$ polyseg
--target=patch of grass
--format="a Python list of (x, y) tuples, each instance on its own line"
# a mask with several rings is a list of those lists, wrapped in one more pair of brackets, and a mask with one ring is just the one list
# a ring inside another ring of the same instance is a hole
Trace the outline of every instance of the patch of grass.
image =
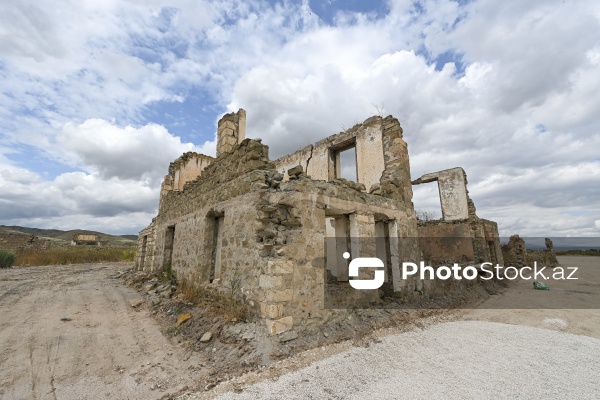
[(1, 249), (0, 250), (0, 268), (10, 268), (13, 264), (15, 262), (16, 256), (15, 254), (7, 250)]
[(234, 296), (234, 289), (227, 292), (221, 292), (215, 288), (201, 287), (194, 286), (186, 281), (178, 283), (177, 291), (182, 294), (184, 300), (192, 303), (207, 310), (210, 315), (219, 316), (228, 321), (235, 319), (239, 321), (244, 320), (249, 320), (252, 315), (252, 311), (250, 307)]
[(55, 246), (44, 250), (28, 249), (20, 249), (17, 253), (15, 266), (34, 265), (59, 265), (85, 263), (108, 262), (129, 262), (134, 260), (135, 252), (135, 248), (131, 247), (106, 247), (84, 246)]

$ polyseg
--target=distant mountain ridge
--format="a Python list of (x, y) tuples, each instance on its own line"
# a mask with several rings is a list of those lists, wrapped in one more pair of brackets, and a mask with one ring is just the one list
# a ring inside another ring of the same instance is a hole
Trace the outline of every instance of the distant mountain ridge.
[(81, 229), (64, 231), (55, 229), (45, 229), (16, 226), (8, 226), (0, 225), (0, 233), (8, 233), (13, 232), (31, 234), (45, 239), (49, 239), (55, 241), (63, 241), (70, 242), (75, 234), (92, 234), (99, 235), (101, 242), (128, 244), (128, 243), (132, 244), (137, 241), (138, 235), (112, 235), (100, 232)]

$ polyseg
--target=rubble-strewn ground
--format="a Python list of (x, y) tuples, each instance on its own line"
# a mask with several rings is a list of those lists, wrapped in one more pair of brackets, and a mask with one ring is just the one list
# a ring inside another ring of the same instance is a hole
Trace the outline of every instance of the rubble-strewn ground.
[[(577, 296), (583, 299), (600, 291), (600, 259), (588, 257), (559, 257), (561, 263), (584, 266), (587, 272), (584, 280), (569, 283), (563, 289), (540, 293), (520, 284), (509, 288), (506, 295), (493, 296), (488, 302), (509, 302), (518, 297), (535, 302), (545, 296), (544, 305), (558, 308), (549, 310), (465, 310), (448, 312), (432, 311), (359, 311), (334, 315), (323, 327), (299, 326), (290, 335), (273, 337), (265, 334), (263, 324), (250, 321), (223, 319), (208, 308), (184, 303), (167, 282), (126, 272), (129, 264), (92, 264), (0, 270), (0, 398), (99, 399), (210, 398), (220, 394), (235, 398), (280, 398), (276, 394), (288, 393), (287, 398), (313, 398), (378, 397), (363, 390), (378, 387), (410, 393), (418, 397), (438, 397), (460, 393), (481, 397), (489, 386), (522, 375), (532, 380), (531, 388), (518, 380), (497, 393), (558, 393), (558, 385), (566, 386), (568, 374), (575, 374), (575, 384), (581, 389), (561, 392), (584, 396), (598, 382), (588, 379), (589, 372), (600, 369), (597, 339), (568, 335), (572, 333), (600, 338), (600, 310), (562, 310), (560, 296)], [(448, 379), (470, 373), (477, 369), (483, 377), (446, 386), (427, 383), (439, 372)], [(191, 319), (177, 327), (177, 317), (191, 312)], [(349, 392), (344, 379), (363, 381)], [(362, 376), (370, 369), (382, 370), (382, 381), (374, 375)], [(494, 326), (477, 320), (502, 322)], [(465, 392), (467, 383), (478, 389)], [(123, 278), (140, 291), (124, 285)], [(466, 322), (452, 322), (461, 319), (474, 320)], [(529, 325), (533, 328), (505, 324)], [(472, 292), (472, 301), (479, 295)]]
[[(328, 320), (305, 324), (299, 320), (292, 330), (278, 335), (269, 335), (264, 322), (254, 314), (246, 319), (225, 317), (219, 308), (213, 306), (217, 302), (206, 299), (199, 301), (197, 305), (185, 301), (185, 297), (168, 279), (130, 270), (122, 275), (126, 283), (139, 291), (145, 300), (145, 308), (150, 309), (159, 322), (165, 335), (189, 349), (202, 355), (206, 361), (205, 369), (207, 376), (190, 384), (189, 389), (208, 391), (223, 382), (247, 372), (260, 370), (276, 361), (285, 359), (311, 349), (321, 348), (346, 341), (353, 346), (367, 346), (375, 340), (374, 332), (387, 327), (393, 327), (398, 332), (420, 327), (454, 314), (446, 309), (422, 309), (392, 310), (385, 309), (367, 310), (336, 310)], [(468, 302), (476, 304), (489, 295), (505, 289), (502, 285), (490, 284), (485, 288), (473, 286), (469, 289), (459, 290), (436, 301), (447, 307)], [(177, 319), (186, 315), (190, 318), (180, 325), (176, 324)]]

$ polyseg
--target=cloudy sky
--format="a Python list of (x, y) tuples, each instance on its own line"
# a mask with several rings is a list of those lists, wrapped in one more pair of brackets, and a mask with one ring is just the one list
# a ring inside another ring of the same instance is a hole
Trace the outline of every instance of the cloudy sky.
[[(502, 235), (517, 233), (526, 236), (600, 236), (600, 3), (596, 1), (379, 1), (337, 0), (325, 1), (73, 0), (57, 1), (3, 0), (0, 10), (0, 224), (63, 229), (92, 229), (112, 233), (136, 233), (156, 215), (159, 186), (170, 162), (188, 150), (214, 155), (216, 122), (223, 113), (243, 108), (248, 112), (248, 137), (264, 139), (273, 158), (348, 128), (374, 114), (394, 115), (401, 121), (409, 147), (413, 180), (426, 172), (461, 166), (467, 171), (470, 193), (481, 217), (498, 221)], [(415, 209), (440, 210), (435, 183), (415, 188)]]

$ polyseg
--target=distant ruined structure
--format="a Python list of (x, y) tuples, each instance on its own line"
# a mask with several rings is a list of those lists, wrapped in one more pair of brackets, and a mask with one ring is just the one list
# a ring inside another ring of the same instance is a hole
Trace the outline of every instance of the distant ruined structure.
[[(457, 261), (502, 260), (497, 224), (477, 217), (473, 203), (468, 196), (466, 176), (461, 167), (426, 175), (411, 183), (408, 149), (397, 118), (374, 116), (344, 132), (330, 136), (276, 160), (270, 160), (267, 146), (257, 140), (245, 139), (246, 112), (241, 109), (236, 113), (225, 114), (217, 124), (217, 158), (190, 152), (171, 163), (161, 189), (158, 214), (149, 226), (140, 232), (135, 264), (137, 269), (155, 273), (171, 270), (178, 281), (225, 290), (239, 288), (237, 296), (261, 313), (270, 332), (276, 334), (290, 329), (296, 324), (313, 324), (325, 318), (330, 311), (324, 305), (323, 294), (325, 281), (348, 282), (348, 260), (342, 255), (347, 252), (354, 258), (372, 253), (385, 262), (386, 281), (381, 291), (370, 291), (368, 295), (377, 300), (385, 293), (411, 298), (436, 291), (435, 282), (426, 288), (418, 279), (400, 279), (399, 260), (421, 260), (423, 249), (432, 259), (453, 258)], [(438, 182), (444, 220), (418, 225), (412, 201), (412, 185), (430, 181)], [(355, 153), (357, 183), (341, 178), (342, 165), (340, 154), (351, 148)], [(450, 236), (459, 237), (463, 245), (447, 254), (449, 242), (432, 243), (418, 238), (442, 238)], [(372, 249), (367, 245), (368, 239), (373, 239)]]
[(90, 245), (97, 246), (101, 246), (100, 238), (99, 235), (94, 234), (90, 234), (79, 233), (75, 234), (74, 233), (71, 243), (72, 246)]

